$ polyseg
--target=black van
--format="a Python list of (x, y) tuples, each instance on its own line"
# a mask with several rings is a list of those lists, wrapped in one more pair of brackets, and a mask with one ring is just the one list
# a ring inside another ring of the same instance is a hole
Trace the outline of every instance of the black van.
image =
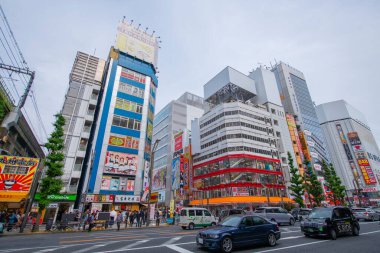
[(301, 222), (301, 230), (305, 236), (319, 235), (317, 236), (329, 236), (332, 240), (336, 240), (337, 236), (343, 234), (351, 234), (355, 236), (359, 235), (360, 226), (354, 215), (352, 213), (350, 209), (346, 207), (335, 207), (319, 208), (314, 208), (309, 215), (308, 218)]

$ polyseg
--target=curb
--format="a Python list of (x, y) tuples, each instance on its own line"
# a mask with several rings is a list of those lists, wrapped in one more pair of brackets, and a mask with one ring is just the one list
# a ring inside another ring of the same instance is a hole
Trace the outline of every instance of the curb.
[[(18, 233), (20, 232), (10, 234), (8, 233), (0, 233), (0, 238), (2, 237), (15, 236), (21, 236), (43, 234), (54, 234), (69, 233), (73, 233), (88, 232), (87, 230), (83, 231), (84, 230), (80, 230), (74, 229), (76, 230), (68, 231), (62, 231), (50, 232), (46, 231), (30, 232)], [(153, 226), (145, 227), (147, 226), (138, 227), (120, 228), (120, 231), (136, 230), (152, 228), (155, 228), (160, 229), (158, 228), (173, 226), (173, 225), (166, 224), (162, 224), (159, 226)], [(103, 228), (97, 229), (93, 228), (91, 232), (108, 231), (117, 231), (117, 228), (109, 228), (105, 229)]]

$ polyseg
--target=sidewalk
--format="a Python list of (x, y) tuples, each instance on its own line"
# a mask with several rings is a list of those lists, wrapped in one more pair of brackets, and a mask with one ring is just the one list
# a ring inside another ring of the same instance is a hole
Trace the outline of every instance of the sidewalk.
[[(29, 235), (38, 234), (47, 234), (64, 233), (83, 232), (87, 232), (87, 229), (83, 231), (82, 228), (79, 231), (77, 226), (73, 229), (64, 230), (60, 231), (47, 231), (45, 230), (46, 226), (45, 224), (40, 225), (39, 227), (39, 231), (37, 232), (32, 232), (31, 229), (32, 229), (31, 224), (27, 224), (25, 228), (23, 233), (19, 233), (19, 228), (10, 230), (12, 231), (7, 232), (5, 228), (3, 233), (0, 233), (0, 237), (5, 236)], [(120, 231), (133, 230), (140, 229), (165, 227), (172, 226), (167, 223), (162, 223), (157, 227), (155, 223), (156, 222), (151, 222), (148, 228), (146, 225), (139, 227), (135, 227), (135, 223), (133, 227), (128, 226), (126, 229), (125, 224), (121, 225)], [(107, 230), (103, 227), (99, 228), (94, 227), (91, 232), (102, 231), (116, 231), (117, 229), (116, 223), (112, 226), (108, 226)], [(88, 226), (85, 227), (88, 228)]]

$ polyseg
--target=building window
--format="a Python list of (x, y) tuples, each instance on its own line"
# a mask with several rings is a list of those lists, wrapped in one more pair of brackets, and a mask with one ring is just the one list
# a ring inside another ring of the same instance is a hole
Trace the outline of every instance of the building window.
[(276, 114), (276, 110), (272, 108), (271, 110), (272, 114)]
[(112, 125), (120, 127), (127, 128), (135, 130), (140, 130), (140, 121), (138, 120), (129, 118), (116, 115), (114, 115), (112, 123)]
[(116, 108), (120, 109), (137, 113), (141, 114), (142, 112), (142, 105), (131, 101), (120, 98), (117, 98), (116, 101), (115, 108)]
[(274, 125), (278, 126), (278, 121), (277, 120), (273, 120)]

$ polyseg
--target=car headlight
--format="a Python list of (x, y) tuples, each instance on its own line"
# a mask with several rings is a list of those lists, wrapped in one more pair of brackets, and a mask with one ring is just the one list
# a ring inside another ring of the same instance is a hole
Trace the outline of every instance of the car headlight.
[(209, 234), (208, 237), (214, 239), (220, 238), (219, 237), (219, 235), (217, 234)]

